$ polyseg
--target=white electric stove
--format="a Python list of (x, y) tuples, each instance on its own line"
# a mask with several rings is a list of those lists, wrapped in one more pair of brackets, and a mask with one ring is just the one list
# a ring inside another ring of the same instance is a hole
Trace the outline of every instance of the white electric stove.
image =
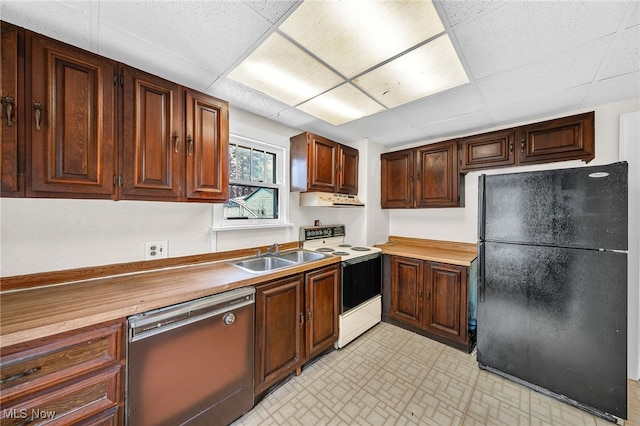
[(302, 243), (302, 248), (339, 256), (341, 260), (341, 284), (340, 295), (341, 299), (339, 339), (335, 346), (341, 348), (381, 321), (382, 306), (381, 301), (381, 249), (374, 247), (348, 244), (345, 240), (345, 225), (331, 225), (328, 226), (300, 227), (300, 239)]

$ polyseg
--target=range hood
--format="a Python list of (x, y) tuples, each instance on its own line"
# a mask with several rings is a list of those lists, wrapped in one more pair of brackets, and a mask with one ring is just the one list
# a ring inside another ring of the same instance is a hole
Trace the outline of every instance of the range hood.
[(357, 195), (352, 195), (318, 192), (301, 192), (299, 206), (306, 206), (331, 207), (364, 207), (364, 203), (360, 201)]

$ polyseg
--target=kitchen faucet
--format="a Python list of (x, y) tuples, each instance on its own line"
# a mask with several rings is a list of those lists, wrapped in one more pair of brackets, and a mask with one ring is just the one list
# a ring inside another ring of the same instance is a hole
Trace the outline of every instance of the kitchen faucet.
[(267, 248), (267, 250), (266, 254), (269, 255), (273, 255), (278, 256), (279, 254), (279, 247), (277, 243), (274, 243), (273, 245)]

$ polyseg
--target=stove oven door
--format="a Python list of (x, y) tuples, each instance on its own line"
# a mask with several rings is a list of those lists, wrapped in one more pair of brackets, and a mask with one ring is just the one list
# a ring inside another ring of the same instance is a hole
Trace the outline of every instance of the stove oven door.
[(376, 296), (381, 294), (381, 257), (379, 253), (373, 254), (350, 259), (341, 263), (342, 267), (341, 306), (341, 315)]

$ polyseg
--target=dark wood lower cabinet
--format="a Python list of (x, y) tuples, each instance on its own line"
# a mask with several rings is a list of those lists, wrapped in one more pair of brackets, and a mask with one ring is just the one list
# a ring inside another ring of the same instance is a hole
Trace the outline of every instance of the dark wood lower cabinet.
[(0, 388), (2, 392), (0, 398), (0, 425), (22, 425), (46, 421), (58, 424), (113, 425), (123, 424), (124, 342), (123, 321), (113, 321), (38, 340), (2, 348)]
[(474, 343), (468, 328), (468, 267), (435, 262), (400, 256), (389, 256), (384, 261), (385, 277), (383, 283), (383, 304), (383, 320), (434, 339), (459, 349), (469, 352), (473, 347)]
[(301, 362), (301, 342), (304, 323), (304, 316), (302, 312), (303, 275), (296, 275), (291, 277), (279, 280), (256, 287), (256, 324), (255, 357), (255, 377), (254, 384), (255, 394), (261, 393), (299, 367)]
[(338, 338), (339, 296), (339, 267), (336, 265), (314, 270), (304, 274), (299, 274), (256, 286), (256, 325), (254, 393), (258, 397), (271, 387), (295, 371), (299, 373), (304, 363), (331, 348)]

